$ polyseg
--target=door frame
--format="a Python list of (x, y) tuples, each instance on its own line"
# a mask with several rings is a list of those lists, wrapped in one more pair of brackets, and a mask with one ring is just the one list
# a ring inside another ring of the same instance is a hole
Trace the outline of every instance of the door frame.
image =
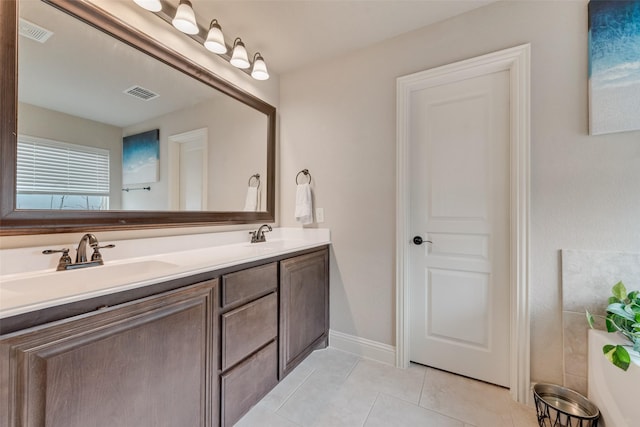
[(530, 263), (529, 235), (530, 231), (530, 43), (397, 78), (396, 218), (396, 366), (402, 368), (409, 367), (409, 251), (414, 230), (410, 229), (410, 205), (409, 188), (410, 100), (412, 92), (435, 86), (496, 72), (508, 71), (510, 78), (510, 291), (510, 394), (514, 400), (525, 404), (529, 400), (530, 382), (530, 313), (529, 309)]

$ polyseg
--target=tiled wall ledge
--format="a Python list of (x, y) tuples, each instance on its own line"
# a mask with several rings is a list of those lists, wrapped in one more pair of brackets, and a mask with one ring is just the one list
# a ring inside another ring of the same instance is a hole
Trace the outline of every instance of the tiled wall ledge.
[[(585, 315), (585, 310), (595, 314), (604, 315), (608, 297), (611, 293), (611, 288), (619, 281), (623, 281), (628, 290), (640, 289), (640, 253), (574, 250), (562, 250), (563, 337), (563, 369), (564, 385), (587, 396), (587, 351), (588, 347), (587, 336), (588, 326)], [(599, 319), (596, 323), (600, 329), (604, 329), (604, 322)]]

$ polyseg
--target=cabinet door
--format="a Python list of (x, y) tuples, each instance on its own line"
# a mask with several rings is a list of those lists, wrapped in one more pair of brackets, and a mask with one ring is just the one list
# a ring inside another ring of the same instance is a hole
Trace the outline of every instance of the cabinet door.
[(280, 293), (281, 297), (280, 334), (280, 379), (286, 375), (313, 350), (321, 345), (326, 346), (329, 326), (329, 290), (328, 249), (288, 259), (281, 262), (281, 270)]
[(222, 401), (221, 408), (221, 425), (225, 427), (231, 427), (255, 404), (271, 390), (278, 382), (277, 357), (277, 348), (276, 341), (272, 342), (232, 369), (221, 376)]
[(222, 371), (225, 371), (270, 341), (277, 337), (278, 328), (277, 293), (274, 292), (255, 301), (238, 308), (221, 316), (221, 338), (222, 343), (221, 360)]
[(8, 408), (2, 408), (0, 426), (40, 427), (187, 426), (211, 426), (217, 418), (217, 351), (213, 352), (217, 301), (217, 281), (210, 281), (28, 330), (4, 337), (0, 341), (0, 380), (3, 390), (8, 389)]

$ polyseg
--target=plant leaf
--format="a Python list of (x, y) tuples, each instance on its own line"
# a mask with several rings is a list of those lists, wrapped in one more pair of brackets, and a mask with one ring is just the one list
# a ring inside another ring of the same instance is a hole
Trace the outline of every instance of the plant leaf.
[(635, 321), (635, 317), (633, 314), (629, 313), (625, 310), (625, 305), (621, 303), (615, 303), (609, 305), (606, 310), (608, 312), (619, 316), (623, 318), (628, 320)]
[(626, 349), (622, 346), (618, 345), (615, 346), (611, 345), (605, 345), (603, 348), (603, 352), (609, 361), (617, 367), (625, 371), (627, 370), (630, 364), (630, 358), (629, 354)]
[(587, 323), (588, 322), (590, 328), (593, 329), (594, 327), (594, 319), (593, 315), (590, 314), (588, 310), (586, 312)]
[(606, 315), (606, 324), (607, 332), (611, 333), (612, 332), (616, 332), (620, 329), (619, 328), (615, 322), (614, 315), (610, 313)]
[(622, 281), (620, 281), (615, 285), (613, 286), (612, 290), (612, 294), (617, 298), (620, 300), (625, 300), (627, 293), (626, 289)]

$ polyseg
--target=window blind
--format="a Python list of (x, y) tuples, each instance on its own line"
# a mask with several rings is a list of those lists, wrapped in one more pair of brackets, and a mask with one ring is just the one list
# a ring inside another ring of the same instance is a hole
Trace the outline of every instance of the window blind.
[(21, 194), (104, 195), (109, 196), (109, 151), (104, 149), (61, 142), (21, 135), (18, 139), (17, 150), (17, 193)]

